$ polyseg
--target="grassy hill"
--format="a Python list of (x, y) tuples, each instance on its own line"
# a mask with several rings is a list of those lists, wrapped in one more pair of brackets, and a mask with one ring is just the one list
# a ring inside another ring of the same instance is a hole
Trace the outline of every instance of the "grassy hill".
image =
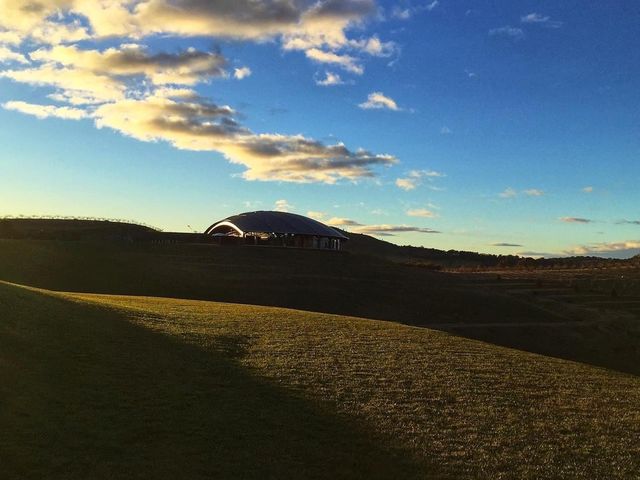
[(567, 302), (548, 305), (538, 296), (506, 295), (501, 288), (485, 288), (486, 281), (468, 280), (464, 276), (439, 273), (353, 253), (270, 248), (228, 248), (208, 245), (28, 240), (0, 240), (0, 279), (48, 289), (92, 293), (139, 295), (220, 301), (247, 304), (284, 307), (401, 322), (413, 325), (429, 326), (502, 345), (640, 374), (640, 326), (635, 318), (624, 318), (574, 306)]
[(500, 347), (431, 330), (385, 322), (275, 308), (176, 299), (53, 293), (0, 284), (0, 426), (0, 453), (4, 478), (433, 478), (437, 479), (554, 478), (636, 478), (640, 472), (640, 378), (611, 371)]

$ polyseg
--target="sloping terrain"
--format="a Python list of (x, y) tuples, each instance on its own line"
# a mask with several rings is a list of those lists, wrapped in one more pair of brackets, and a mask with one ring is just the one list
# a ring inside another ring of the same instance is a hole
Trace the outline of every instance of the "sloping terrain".
[(636, 478), (640, 473), (640, 378), (612, 371), (495, 346), (431, 330), (384, 322), (274, 308), (175, 299), (54, 293), (0, 283), (0, 426), (0, 454), (5, 478), (470, 478)]
[(556, 302), (551, 306), (532, 295), (513, 295), (512, 289), (491, 285), (492, 276), (480, 279), (405, 266), (368, 256), (347, 253), (290, 249), (178, 244), (128, 244), (112, 242), (77, 242), (21, 240), (0, 240), (0, 280), (56, 290), (95, 293), (136, 295), (212, 300), (256, 305), (275, 306), (400, 322), (413, 325), (428, 326), (506, 346), (607, 367), (640, 375), (640, 321), (594, 311)]

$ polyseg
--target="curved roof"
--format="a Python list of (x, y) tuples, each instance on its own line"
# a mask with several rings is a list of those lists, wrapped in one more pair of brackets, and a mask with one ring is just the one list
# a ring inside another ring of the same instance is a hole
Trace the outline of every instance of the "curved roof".
[(204, 234), (213, 234), (215, 229), (220, 226), (235, 227), (240, 233), (251, 232), (285, 233), (303, 235), (309, 235), (342, 239), (346, 240), (349, 238), (336, 230), (308, 217), (290, 213), (274, 211), (255, 211), (234, 215), (215, 223), (206, 230)]

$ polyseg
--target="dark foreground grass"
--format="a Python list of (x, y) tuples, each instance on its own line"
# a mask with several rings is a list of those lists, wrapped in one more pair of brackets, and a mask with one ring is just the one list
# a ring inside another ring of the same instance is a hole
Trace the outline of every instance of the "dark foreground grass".
[(383, 322), (273, 308), (171, 299), (45, 293), (0, 284), (0, 453), (6, 478), (530, 478), (637, 478), (640, 474), (640, 379), (634, 376), (490, 345), (433, 331)]

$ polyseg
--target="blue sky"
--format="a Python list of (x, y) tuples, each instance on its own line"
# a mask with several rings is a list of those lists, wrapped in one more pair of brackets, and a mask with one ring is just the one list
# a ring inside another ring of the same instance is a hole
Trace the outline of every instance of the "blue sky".
[(640, 253), (639, 158), (640, 150), (640, 5), (637, 1), (605, 2), (372, 1), (364, 0), (233, 2), (194, 0), (114, 0), (101, 4), (77, 0), (53, 0), (40, 3), (0, 0), (0, 215), (66, 215), (133, 219), (168, 230), (202, 230), (215, 221), (239, 211), (277, 208), (311, 216), (352, 231), (376, 234), (393, 243), (497, 253), (630, 255)]

